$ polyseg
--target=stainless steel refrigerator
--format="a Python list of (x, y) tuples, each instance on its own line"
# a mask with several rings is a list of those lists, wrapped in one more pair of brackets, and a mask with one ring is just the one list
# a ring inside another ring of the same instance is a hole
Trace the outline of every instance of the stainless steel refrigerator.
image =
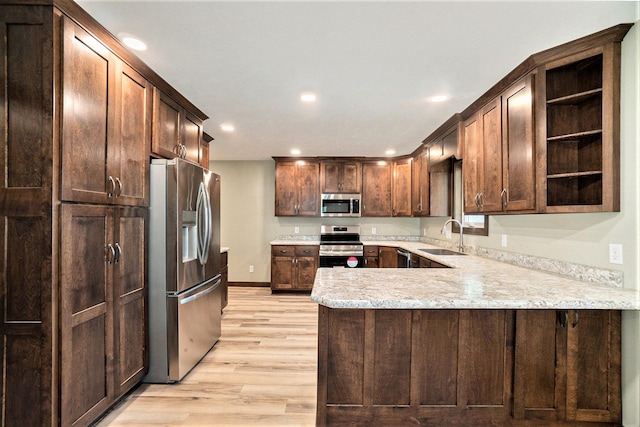
[(149, 249), (149, 371), (143, 382), (165, 383), (180, 381), (216, 343), (221, 333), (221, 301), (222, 297), (220, 255), (220, 176), (182, 159), (153, 159), (150, 168)]

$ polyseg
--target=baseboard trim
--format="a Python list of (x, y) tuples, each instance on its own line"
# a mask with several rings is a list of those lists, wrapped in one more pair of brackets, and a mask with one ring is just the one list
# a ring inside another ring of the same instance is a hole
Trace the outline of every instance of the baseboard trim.
[(270, 287), (270, 282), (228, 282), (229, 287), (230, 286), (247, 287)]

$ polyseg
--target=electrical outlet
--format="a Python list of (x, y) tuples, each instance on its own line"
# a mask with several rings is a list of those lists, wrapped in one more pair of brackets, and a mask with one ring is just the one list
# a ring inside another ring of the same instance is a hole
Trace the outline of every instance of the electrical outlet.
[(378, 232), (377, 231), (376, 227), (372, 227), (371, 231), (372, 235), (374, 235)]
[(294, 233), (297, 234), (299, 233), (299, 227), (296, 226), (294, 229)]
[(623, 249), (622, 244), (609, 244), (609, 262), (613, 264), (623, 264)]
[(427, 228), (423, 228), (423, 236), (426, 236), (427, 234)]
[(502, 247), (507, 247), (507, 236), (506, 234), (502, 234), (501, 237), (501, 243)]
[(254, 272), (254, 267), (255, 266), (251, 265), (249, 267), (249, 272), (252, 273)]

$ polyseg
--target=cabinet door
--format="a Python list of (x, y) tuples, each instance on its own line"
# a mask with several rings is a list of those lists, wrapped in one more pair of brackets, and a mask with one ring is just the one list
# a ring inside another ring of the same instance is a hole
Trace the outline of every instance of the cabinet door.
[(288, 289), (292, 289), (294, 284), (294, 264), (295, 256), (288, 256), (272, 255), (271, 262), (271, 286), (272, 290)]
[(202, 136), (202, 122), (196, 117), (190, 113), (184, 112), (183, 119), (181, 125), (182, 126), (181, 133), (181, 142), (184, 147), (185, 152), (184, 154), (184, 158), (198, 164), (200, 163), (200, 148)]
[(296, 272), (295, 288), (303, 290), (312, 290), (318, 265), (318, 261), (316, 257), (312, 256), (305, 256), (303, 257), (297, 257), (295, 262)]
[(324, 193), (337, 193), (341, 192), (342, 176), (341, 177), (342, 171), (342, 163), (333, 161), (322, 161), (320, 165), (321, 169), (321, 191)]
[(379, 268), (398, 268), (398, 256), (397, 249), (393, 247), (379, 247)]
[(502, 185), (503, 181), (502, 170), (502, 160), (503, 156), (502, 145), (502, 127), (501, 122), (502, 114), (500, 96), (482, 109), (480, 116), (481, 122), (481, 143), (482, 157), (480, 171), (480, 186), (480, 203), (482, 212), (502, 212)]
[(63, 28), (62, 81), (63, 79), (61, 162), (61, 200), (95, 203), (108, 203), (108, 192), (114, 188), (107, 180), (107, 163), (112, 161), (113, 152), (107, 150), (109, 134), (114, 130), (114, 114), (110, 104), (114, 98), (115, 58), (106, 47), (69, 19), (63, 18)]
[(297, 216), (318, 216), (320, 212), (319, 171), (319, 163), (306, 161), (296, 165), (297, 197)]
[(297, 202), (297, 170), (295, 162), (276, 162), (275, 167), (275, 216), (293, 216), (296, 214)]
[(502, 96), (503, 150), (503, 185), (504, 191), (502, 202), (506, 211), (535, 210), (536, 191), (535, 182), (535, 159), (536, 155), (534, 142), (533, 119), (532, 77), (528, 76), (527, 78), (508, 89)]
[(595, 310), (579, 310), (570, 312), (567, 334), (567, 382), (566, 409), (567, 419), (572, 421), (621, 423), (621, 320), (619, 311)]
[(412, 211), (411, 194), (411, 174), (412, 158), (393, 162), (393, 188), (392, 192), (393, 196), (393, 203), (392, 214), (399, 217), (403, 216), (406, 217), (411, 216)]
[(145, 302), (146, 286), (145, 241), (145, 224), (147, 216), (147, 210), (140, 208), (121, 208), (116, 210), (114, 239), (117, 258), (114, 264), (114, 303), (116, 312), (114, 321), (115, 355), (115, 393), (117, 398), (129, 390), (141, 380), (144, 374), (146, 355), (146, 343)]
[(428, 151), (425, 150), (418, 156), (413, 159), (412, 166), (412, 208), (414, 217), (426, 216), (429, 215), (429, 190)]
[(392, 216), (392, 164), (387, 162), (381, 162), (379, 163), (363, 163), (362, 168), (363, 175), (362, 210), (362, 215), (372, 217), (388, 217)]
[(481, 123), (477, 113), (465, 122), (463, 142), (464, 147), (463, 156), (463, 176), (464, 210), (465, 213), (477, 213), (481, 211), (479, 199), (481, 190), (480, 177), (482, 164), (481, 135)]
[(361, 193), (361, 175), (362, 177), (361, 163), (357, 161), (351, 162), (344, 162), (342, 165), (342, 192), (347, 193)]
[(181, 125), (182, 107), (158, 89), (154, 89), (153, 108), (154, 109), (153, 116), (152, 152), (161, 157), (168, 158), (178, 157), (180, 154), (180, 139)]
[(61, 425), (86, 424), (104, 412), (113, 401), (114, 391), (112, 365), (114, 360), (113, 343), (113, 290), (112, 285), (113, 269), (117, 253), (114, 245), (108, 241), (113, 234), (113, 208), (98, 206), (63, 204), (61, 208), (60, 299), (60, 418)]
[(117, 125), (114, 130), (114, 135), (110, 140), (109, 149), (114, 153), (108, 157), (114, 160), (109, 167), (109, 176), (114, 182), (117, 196), (111, 199), (116, 203), (126, 205), (148, 205), (149, 191), (147, 183), (151, 137), (152, 98), (153, 94), (152, 86), (140, 75), (124, 63), (118, 60), (116, 64), (116, 87), (115, 110)]

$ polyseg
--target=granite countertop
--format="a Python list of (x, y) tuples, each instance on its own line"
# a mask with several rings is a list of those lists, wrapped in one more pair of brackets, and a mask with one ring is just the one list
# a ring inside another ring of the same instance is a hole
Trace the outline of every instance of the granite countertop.
[(220, 250), (221, 253), (224, 253), (229, 251), (231, 249), (228, 247), (221, 247)]
[(437, 247), (419, 242), (397, 242), (377, 241), (364, 244), (400, 247), (443, 264), (452, 268), (410, 269), (370, 269), (318, 268), (311, 297), (314, 302), (332, 308), (387, 309), (592, 309), (640, 310), (640, 292), (607, 284), (592, 283), (470, 255), (437, 256), (419, 251), (420, 248)]

